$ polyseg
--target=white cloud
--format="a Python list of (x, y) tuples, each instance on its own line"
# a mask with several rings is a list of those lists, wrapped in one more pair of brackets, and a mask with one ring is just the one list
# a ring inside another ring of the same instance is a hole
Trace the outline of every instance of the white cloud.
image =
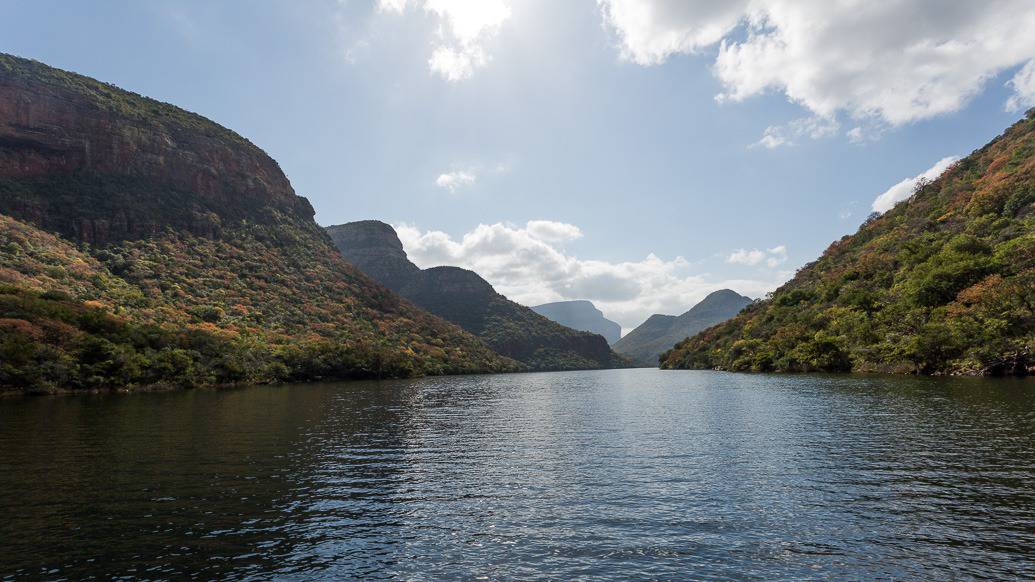
[(743, 0), (692, 2), (681, 0), (662, 1), (654, 0), (598, 0), (607, 23), (614, 28), (620, 37), (623, 57), (643, 65), (653, 65), (662, 63), (671, 55), (677, 53), (696, 53), (722, 40), (741, 20), (750, 2)]
[(449, 81), (454, 82), (469, 78), (475, 70), (486, 65), (491, 60), (485, 46), (497, 33), (502, 24), (511, 17), (509, 0), (378, 0), (378, 8), (380, 12), (404, 14), (410, 6), (421, 6), (426, 14), (434, 15), (439, 21), (437, 40), (428, 62), (430, 71)]
[(1007, 101), (1006, 106), (1006, 111), (1016, 111), (1031, 107), (1035, 107), (1035, 60), (1032, 60), (1019, 70), (1007, 84), (1011, 87), (1014, 93)]
[[(1035, 4), (1029, 0), (987, 0), (983, 2), (933, 2), (929, 0), (899, 0), (895, 2), (834, 2), (825, 0), (598, 0), (607, 24), (617, 33), (623, 57), (643, 65), (657, 65), (673, 55), (716, 51), (713, 71), (724, 87), (717, 99), (734, 102), (775, 90), (822, 118), (832, 119), (840, 114), (894, 126), (958, 110), (982, 89), (987, 79), (1009, 68), (1028, 63), (1010, 83), (1015, 93), (1009, 105), (1016, 108), (1035, 95), (1035, 33)], [(787, 137), (763, 137), (760, 145), (786, 143)]]
[(783, 126), (770, 126), (766, 128), (761, 139), (749, 147), (763, 147), (771, 149), (786, 145), (794, 145), (794, 138), (806, 136), (815, 139), (830, 137), (838, 132), (840, 125), (836, 119), (817, 116), (812, 116), (794, 120)]
[(767, 149), (774, 149), (786, 145), (793, 145), (793, 142), (788, 139), (779, 126), (768, 126), (764, 132), (763, 136), (759, 141), (754, 143), (751, 147), (763, 147)]
[(550, 243), (560, 243), (575, 240), (583, 236), (581, 229), (574, 225), (567, 223), (544, 220), (531, 220), (526, 225), (526, 229), (531, 236), (540, 240)]
[(726, 259), (726, 263), (750, 266), (757, 266), (765, 263), (768, 267), (773, 268), (785, 262), (788, 257), (787, 249), (785, 245), (780, 245), (772, 248), (763, 250), (757, 249), (739, 249), (730, 254)]
[(436, 186), (447, 189), (452, 193), (461, 188), (473, 185), (476, 181), (477, 177), (474, 173), (466, 171), (455, 171), (441, 174), (435, 180)]
[(919, 175), (905, 179), (896, 184), (877, 197), (872, 204), (872, 210), (879, 213), (883, 213), (889, 210), (898, 203), (909, 198), (913, 193), (917, 183), (921, 180), (933, 180), (940, 176), (946, 169), (959, 159), (959, 156), (949, 156), (940, 160), (931, 167)]
[[(582, 236), (582, 231), (573, 225), (549, 221), (532, 221), (522, 226), (502, 224), (480, 225), (457, 240), (440, 231), (422, 231), (413, 226), (399, 225), (395, 227), (411, 260), (423, 268), (442, 265), (456, 265), (473, 270), (488, 280), (500, 292), (525, 306), (560, 300), (585, 299), (593, 301), (605, 314), (628, 330), (640, 324), (653, 313), (680, 314), (712, 291), (728, 287), (748, 296), (760, 296), (772, 290), (793, 274), (785, 271), (773, 273), (770, 278), (725, 280), (707, 275), (689, 273), (691, 264), (681, 257), (666, 261), (652, 254), (639, 261), (615, 262), (581, 259), (558, 247), (556, 243)], [(775, 257), (787, 250), (770, 249)]]
[(436, 73), (448, 81), (459, 81), (470, 77), (476, 68), (483, 66), (488, 61), (481, 47), (457, 48), (442, 46), (435, 49), (429, 60), (429, 67), (431, 71)]
[(782, 245), (778, 246), (767, 250), (768, 258), (765, 260), (768, 267), (773, 268), (787, 261), (788, 255), (786, 246)]
[(751, 266), (757, 265), (764, 261), (766, 256), (764, 251), (757, 249), (750, 250), (744, 249), (739, 249), (728, 256), (726, 260), (728, 263), (735, 264), (741, 264)]

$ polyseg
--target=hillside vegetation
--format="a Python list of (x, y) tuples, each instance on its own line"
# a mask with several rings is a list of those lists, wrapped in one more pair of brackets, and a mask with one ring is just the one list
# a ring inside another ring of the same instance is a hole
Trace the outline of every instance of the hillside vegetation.
[(311, 205), (295, 193), (275, 162), (245, 139), (201, 117), (104, 84), (31, 61), (0, 55), (0, 388), (29, 391), (203, 385), (518, 370), (523, 366), (492, 351), (478, 338), (410, 304), (347, 264), (312, 217)]
[(1033, 373), (1035, 367), (1035, 109), (995, 140), (954, 165), (935, 181), (920, 184), (912, 198), (862, 225), (858, 232), (832, 244), (818, 260), (806, 266), (766, 300), (749, 306), (736, 318), (698, 334), (662, 356), (663, 368), (712, 368), (740, 371), (873, 371), (904, 373), (988, 375)]

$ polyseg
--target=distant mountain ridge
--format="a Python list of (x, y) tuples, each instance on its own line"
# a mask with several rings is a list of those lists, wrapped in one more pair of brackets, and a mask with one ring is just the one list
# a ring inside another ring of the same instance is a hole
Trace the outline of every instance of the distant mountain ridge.
[(819, 258), (800, 270), (765, 301), (750, 306), (734, 319), (680, 343), (663, 358), (662, 367), (791, 372), (846, 371), (943, 375), (1035, 374), (1035, 108), (996, 139), (951, 166), (936, 180), (919, 183), (913, 195), (879, 216), (866, 221), (856, 232), (832, 243)]
[(373, 219), (326, 227), (326, 231), (346, 259), (369, 275), (399, 294), (432, 313), (455, 323), (486, 341), (488, 345), (502, 355), (519, 361), (536, 370), (593, 369), (624, 365), (624, 361), (611, 351), (606, 340), (599, 335), (570, 329), (536, 313), (531, 309), (513, 302), (496, 292), (489, 283), (472, 271), (456, 267), (436, 267), (422, 270), (408, 260), (396, 232), (390, 225)]
[(83, 76), (0, 53), (0, 389), (30, 391), (211, 385), (520, 370), (523, 366), (496, 353), (475, 336), (408, 303), (347, 263), (313, 219), (313, 207), (295, 192), (275, 161), (247, 139), (200, 116)]
[(575, 300), (548, 303), (531, 307), (532, 310), (564, 326), (577, 330), (599, 334), (607, 340), (609, 344), (613, 344), (621, 338), (621, 325), (605, 318), (603, 313), (591, 302), (586, 300)]
[(711, 293), (688, 311), (678, 316), (655, 314), (612, 346), (615, 351), (641, 365), (657, 367), (660, 355), (688, 337), (731, 318), (752, 302), (750, 298), (741, 295), (731, 290), (726, 289)]

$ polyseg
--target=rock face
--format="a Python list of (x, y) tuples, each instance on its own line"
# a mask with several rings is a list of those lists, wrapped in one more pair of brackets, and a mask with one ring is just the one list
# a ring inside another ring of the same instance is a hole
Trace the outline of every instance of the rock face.
[(612, 346), (615, 351), (641, 365), (654, 367), (658, 365), (660, 355), (680, 341), (697, 333), (731, 318), (753, 301), (749, 298), (727, 289), (714, 292), (684, 314), (677, 316), (655, 314)]
[(456, 326), (416, 308), (346, 263), (313, 216), (311, 204), (296, 194), (274, 160), (244, 138), (204, 118), (94, 80), (7, 55), (0, 55), (0, 322), (0, 386), (32, 390), (122, 387), (156, 384), (194, 385), (515, 370), (523, 367), (493, 352), (485, 343)]
[(619, 324), (605, 318), (603, 314), (591, 301), (582, 300), (548, 303), (532, 307), (533, 311), (560, 324), (574, 329), (598, 334), (604, 337), (612, 345), (621, 338), (621, 328)]
[(339, 249), (349, 248), (348, 260), (353, 264), (359, 266), (367, 275), (398, 292), (418, 275), (420, 269), (409, 260), (395, 231), (390, 225), (374, 220), (367, 220), (327, 228), (326, 231)]
[(0, 54), (0, 175), (19, 182), (18, 191), (6, 191), (0, 201), (0, 211), (86, 242), (101, 243), (154, 235), (166, 226), (210, 236), (226, 221), (252, 220), (269, 221), (268, 208), (309, 220), (314, 212), (306, 199), (296, 196), (276, 162), (244, 138), (205, 119), (172, 106), (28, 60)]
[(536, 370), (588, 369), (613, 367), (625, 363), (609, 349), (607, 341), (599, 335), (574, 330), (558, 324), (497, 293), (488, 282), (474, 272), (456, 267), (438, 267), (422, 270), (408, 260), (396, 233), (388, 224), (368, 220), (327, 227), (327, 231), (346, 259), (370, 276), (432, 313), (457, 324), (485, 340), (498, 353), (517, 360)]
[(682, 342), (663, 358), (662, 367), (794, 372), (847, 371), (922, 374), (1035, 374), (1035, 109), (995, 140), (948, 168), (937, 180), (919, 184), (912, 196), (881, 215), (867, 220), (856, 233), (831, 244), (821, 257), (799, 270), (793, 279), (775, 291), (768, 300), (752, 305), (732, 320)]

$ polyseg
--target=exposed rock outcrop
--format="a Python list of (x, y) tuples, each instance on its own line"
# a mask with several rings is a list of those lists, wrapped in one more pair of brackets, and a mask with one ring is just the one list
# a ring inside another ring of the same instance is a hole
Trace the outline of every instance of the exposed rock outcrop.
[(166, 227), (208, 236), (216, 235), (224, 221), (251, 220), (268, 223), (271, 209), (309, 220), (314, 212), (307, 200), (296, 195), (275, 161), (240, 135), (185, 110), (32, 61), (0, 54), (0, 175), (17, 182), (16, 188), (9, 182), (0, 197), (0, 212), (86, 242), (101, 243), (154, 235)]
[(374, 220), (367, 220), (329, 227), (325, 230), (339, 249), (350, 249), (347, 257), (350, 262), (360, 267), (366, 274), (394, 291), (398, 292), (420, 272), (419, 268), (409, 261), (402, 244), (395, 231), (390, 225)]

